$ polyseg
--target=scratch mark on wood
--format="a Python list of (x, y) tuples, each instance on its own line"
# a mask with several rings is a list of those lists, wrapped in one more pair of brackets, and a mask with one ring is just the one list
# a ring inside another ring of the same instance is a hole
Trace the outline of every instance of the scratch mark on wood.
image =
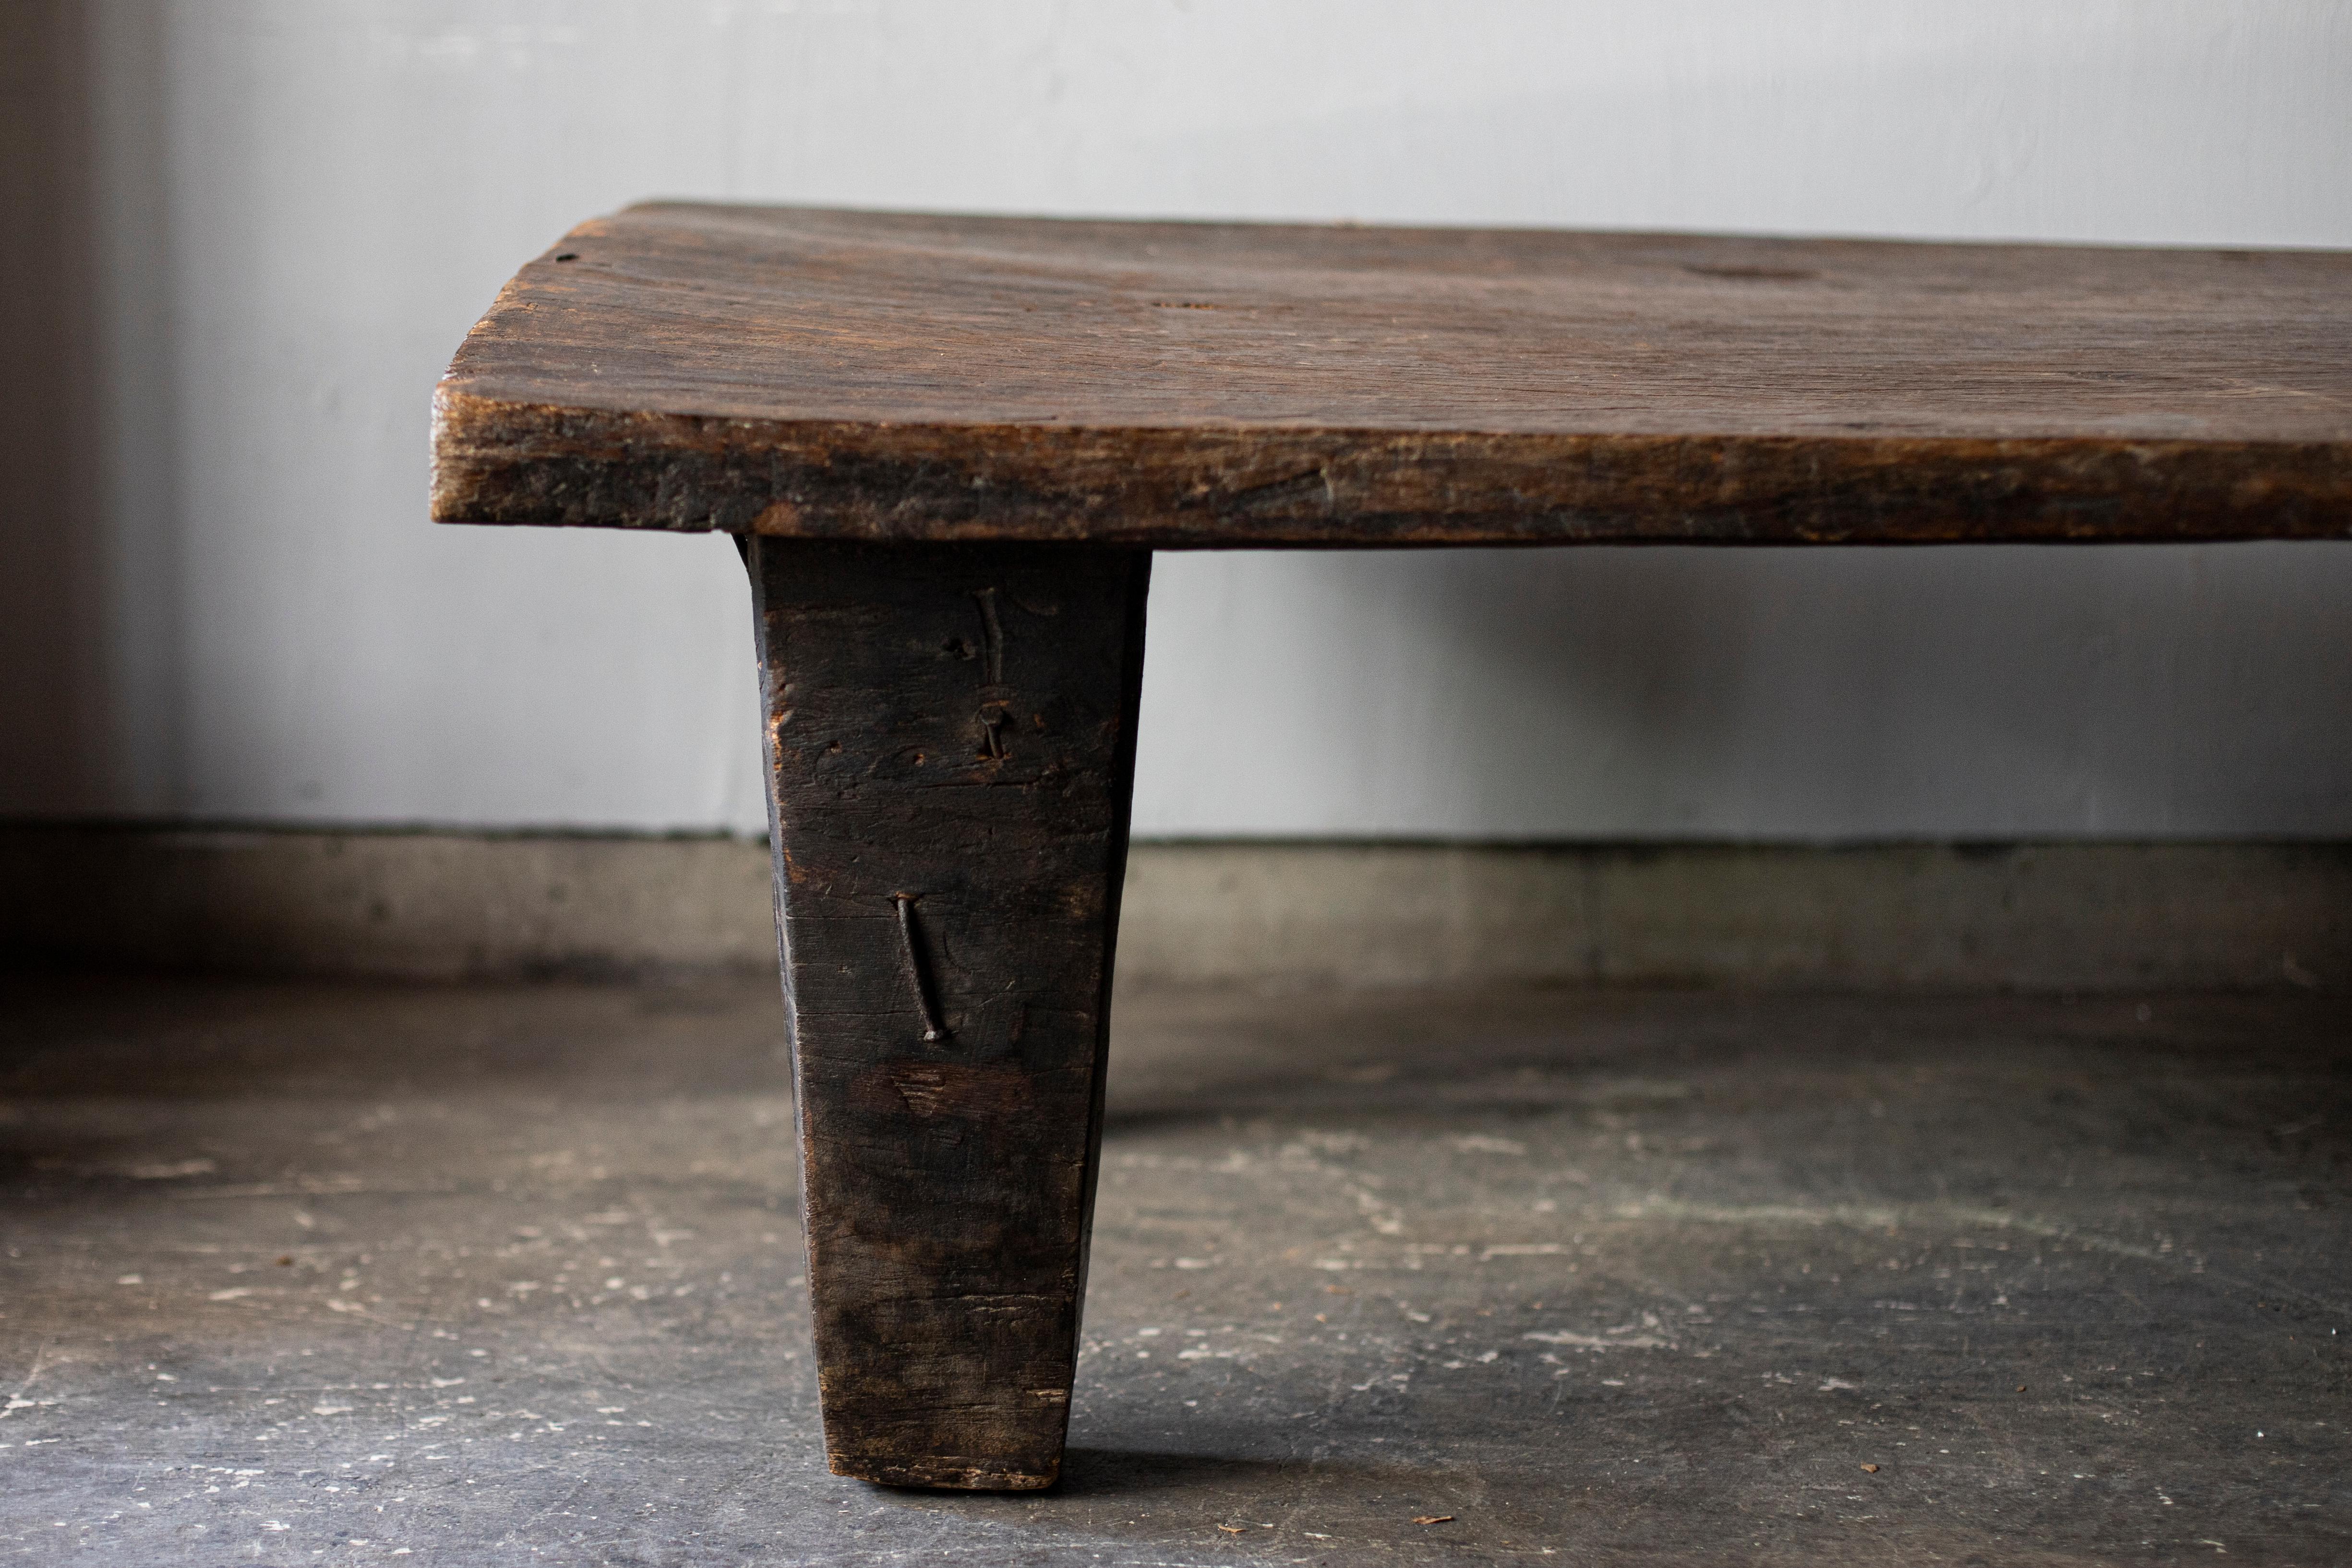
[(1291, 509), (1301, 504), (1328, 511), (1334, 507), (1335, 497), (1328, 471), (1321, 466), (1288, 477), (1246, 488), (1231, 496), (1226, 504), (1227, 509), (1243, 514), (1263, 509)]
[(997, 588), (990, 587), (976, 591), (973, 596), (979, 602), (983, 626), (985, 682), (991, 686), (1003, 685), (1003, 634), (997, 607)]

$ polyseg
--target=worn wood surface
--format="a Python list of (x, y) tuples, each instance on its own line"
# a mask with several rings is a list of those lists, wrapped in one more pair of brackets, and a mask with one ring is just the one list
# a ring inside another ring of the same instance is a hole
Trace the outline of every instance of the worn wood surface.
[(898, 539), (1087, 539), (1167, 547), (1674, 541), (1751, 542), (2343, 537), (2352, 533), (2352, 254), (1864, 243), (1570, 233), (1021, 220), (660, 204), (586, 223), (520, 273), (462, 347), (436, 399), (434, 516), (447, 521), (613, 526)]
[(748, 541), (765, 696), (779, 927), (801, 1123), (811, 1290), (827, 1449), (837, 1472), (890, 1483), (1013, 1490), (1049, 1485), (1057, 1476), (1074, 1366), (1098, 1136), (1111, 960), (1125, 853), (1148, 554), (1030, 545), (902, 548), (758, 538)]

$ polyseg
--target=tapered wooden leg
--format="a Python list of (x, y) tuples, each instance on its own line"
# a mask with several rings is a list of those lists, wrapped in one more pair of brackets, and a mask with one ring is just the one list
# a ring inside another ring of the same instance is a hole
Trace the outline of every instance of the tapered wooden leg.
[(842, 544), (751, 538), (743, 543), (754, 592), (764, 700), (780, 948), (796, 1082), (814, 1322), (827, 1452), (835, 1472), (892, 1484), (992, 1490), (1044, 1488), (1058, 1477), (1073, 1376), (1097, 1157), (1109, 988), (1127, 838), (1149, 554), (1069, 547)]

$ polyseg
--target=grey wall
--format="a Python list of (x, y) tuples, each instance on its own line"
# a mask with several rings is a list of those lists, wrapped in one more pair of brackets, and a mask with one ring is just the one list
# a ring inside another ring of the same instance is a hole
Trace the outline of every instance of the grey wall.
[[(1036, 212), (1312, 217), (2245, 245), (2352, 245), (2352, 6), (2332, 0), (1652, 1), (1190, 0), (1118, 5), (569, 0), (0, 0), (7, 76), (0, 380), (0, 814), (758, 829), (747, 607), (724, 541), (433, 528), (422, 522), (427, 394), (446, 354), (512, 266), (578, 218), (650, 193)], [(1159, 565), (1136, 825), (1147, 833), (1523, 837), (2352, 834), (2352, 545), (2109, 550), (1164, 557)]]

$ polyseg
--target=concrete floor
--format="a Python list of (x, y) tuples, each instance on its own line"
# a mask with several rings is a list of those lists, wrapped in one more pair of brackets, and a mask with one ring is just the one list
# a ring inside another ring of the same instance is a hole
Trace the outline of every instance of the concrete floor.
[(769, 987), (422, 988), (14, 980), (0, 992), (0, 1561), (126, 1563), (433, 1563), (1514, 1562), (2346, 1563), (2352, 1552), (2352, 1020), (2340, 998), (2203, 996), (1942, 1000), (1569, 992), (1391, 997), (1162, 993), (1123, 998), (1069, 1476), (1054, 1493), (999, 1497), (893, 1492), (828, 1476), (816, 1437), (777, 1003)]

